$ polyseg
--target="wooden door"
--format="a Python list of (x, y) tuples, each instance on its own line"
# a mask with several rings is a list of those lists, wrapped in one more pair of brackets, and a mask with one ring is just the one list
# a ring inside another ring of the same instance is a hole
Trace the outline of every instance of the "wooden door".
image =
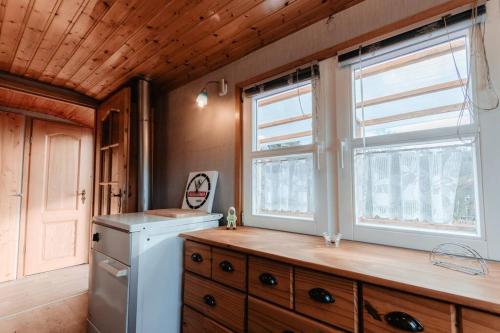
[(24, 124), (25, 120), (24, 116), (12, 113), (0, 112), (0, 282), (11, 280), (16, 278), (19, 223), (20, 209), (22, 194), (22, 170), (24, 138)]
[(29, 172), (26, 229), (25, 274), (28, 275), (80, 264), (88, 262), (88, 248), (90, 231), (93, 157), (93, 142), (91, 129), (38, 120), (33, 120)]
[(131, 138), (133, 134), (130, 128), (131, 119), (130, 104), (130, 88), (124, 88), (106, 101), (98, 108), (96, 129), (96, 182), (95, 186), (94, 215), (105, 215), (132, 212), (136, 211), (136, 187), (134, 162), (130, 164), (132, 147)]

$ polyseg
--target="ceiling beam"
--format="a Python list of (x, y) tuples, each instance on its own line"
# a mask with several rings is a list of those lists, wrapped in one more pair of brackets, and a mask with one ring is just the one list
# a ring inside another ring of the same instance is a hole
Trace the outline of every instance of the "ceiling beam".
[(72, 104), (93, 108), (95, 109), (98, 106), (99, 102), (93, 98), (68, 89), (54, 86), (41, 82), (11, 74), (6, 72), (0, 71), (0, 88), (3, 88), (52, 99), (66, 102)]

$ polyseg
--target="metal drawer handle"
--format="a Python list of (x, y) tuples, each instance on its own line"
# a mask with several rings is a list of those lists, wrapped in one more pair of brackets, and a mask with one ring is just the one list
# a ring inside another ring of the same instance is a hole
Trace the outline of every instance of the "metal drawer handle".
[(396, 311), (394, 312), (387, 313), (384, 317), (387, 323), (391, 326), (397, 329), (408, 332), (423, 332), (424, 328), (417, 319), (408, 314), (403, 312)]
[(220, 267), (224, 272), (233, 272), (234, 270), (233, 266), (229, 261), (225, 260), (219, 263)]
[(274, 286), (278, 284), (278, 280), (271, 274), (266, 272), (264, 273), (263, 273), (259, 276), (259, 280), (265, 285), (272, 286)]
[(127, 269), (122, 269), (120, 270), (110, 265), (109, 260), (102, 260), (104, 261), (100, 261), (98, 265), (103, 269), (112, 275), (116, 277), (122, 277), (127, 276)]
[(201, 254), (196, 252), (191, 255), (191, 257), (192, 261), (197, 262), (199, 263), (203, 261), (203, 258)]
[(214, 307), (216, 306), (216, 301), (214, 297), (215, 296), (209, 295), (205, 295), (203, 298), (205, 304), (209, 306)]
[(314, 288), (310, 290), (309, 289), (309, 294), (310, 298), (317, 302), (324, 304), (331, 304), (335, 302), (335, 297), (326, 290), (322, 288)]

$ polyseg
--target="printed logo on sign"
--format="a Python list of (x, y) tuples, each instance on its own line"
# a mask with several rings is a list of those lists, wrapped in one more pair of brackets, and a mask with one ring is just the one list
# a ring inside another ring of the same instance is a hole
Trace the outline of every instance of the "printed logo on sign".
[(205, 211), (209, 214), (211, 212), (214, 198), (214, 194), (218, 177), (218, 171), (199, 171), (197, 172), (191, 172), (189, 175), (182, 205), (182, 209), (195, 209)]
[(206, 197), (208, 194), (208, 192), (204, 192), (202, 191), (198, 192), (194, 191), (189, 191), (188, 193), (188, 197)]
[(193, 176), (188, 184), (186, 194), (186, 201), (188, 206), (192, 209), (196, 209), (202, 206), (206, 202), (208, 197), (210, 193), (211, 185), (209, 177), (204, 173), (199, 173)]

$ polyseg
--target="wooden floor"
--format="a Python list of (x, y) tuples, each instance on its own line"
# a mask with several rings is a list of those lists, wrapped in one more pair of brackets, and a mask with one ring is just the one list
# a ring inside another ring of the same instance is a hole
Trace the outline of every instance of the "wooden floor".
[(89, 265), (80, 265), (22, 278), (15, 281), (0, 283), (0, 333), (22, 333), (26, 332), (41, 333), (53, 333), (65, 332), (72, 333), (85, 332), (85, 320), (87, 312), (87, 296), (89, 273)]
[(0, 320), (0, 333), (82, 333), (86, 332), (87, 298), (87, 293), (71, 297), (65, 300), (59, 301), (8, 317)]

